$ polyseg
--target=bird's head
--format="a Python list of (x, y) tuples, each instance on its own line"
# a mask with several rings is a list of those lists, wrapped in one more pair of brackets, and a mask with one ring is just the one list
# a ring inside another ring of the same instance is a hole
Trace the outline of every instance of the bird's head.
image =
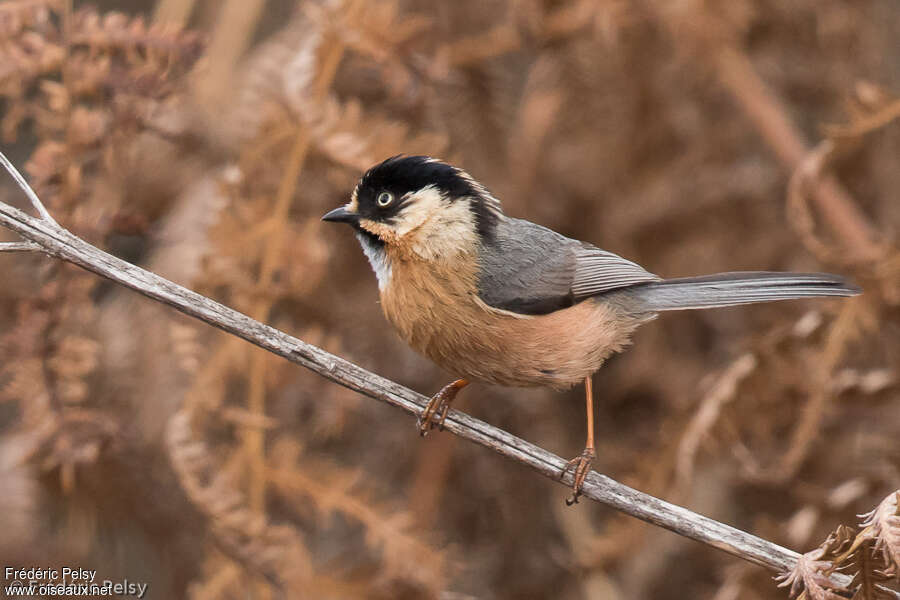
[(362, 177), (353, 192), (349, 203), (324, 215), (322, 220), (349, 223), (355, 230), (364, 250), (374, 265), (373, 254), (394, 250), (399, 254), (411, 254), (426, 260), (437, 260), (476, 250), (478, 244), (490, 236), (502, 214), (499, 203), (484, 187), (462, 170), (430, 157), (401, 155), (390, 158), (368, 170)]

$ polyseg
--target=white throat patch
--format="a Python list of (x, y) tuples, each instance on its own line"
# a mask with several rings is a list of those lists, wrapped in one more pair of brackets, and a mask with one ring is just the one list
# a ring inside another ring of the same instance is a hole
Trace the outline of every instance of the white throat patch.
[(356, 236), (377, 277), (379, 290), (383, 291), (389, 284), (391, 277), (391, 264), (390, 259), (385, 252), (383, 247), (375, 244), (364, 234), (357, 233)]

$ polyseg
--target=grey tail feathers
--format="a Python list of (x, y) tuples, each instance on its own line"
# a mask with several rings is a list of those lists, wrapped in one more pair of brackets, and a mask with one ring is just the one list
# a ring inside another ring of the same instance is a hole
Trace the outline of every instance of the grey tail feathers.
[(654, 312), (672, 310), (702, 309), (781, 300), (832, 296), (845, 297), (861, 294), (860, 289), (840, 276), (824, 273), (758, 272), (731, 272), (698, 277), (671, 279), (633, 286), (627, 292), (639, 311)]

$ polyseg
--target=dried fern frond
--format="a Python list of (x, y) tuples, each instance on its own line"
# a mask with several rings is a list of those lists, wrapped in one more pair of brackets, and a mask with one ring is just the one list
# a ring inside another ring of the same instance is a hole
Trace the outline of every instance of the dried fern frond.
[(304, 5), (305, 14), (320, 31), (332, 31), (343, 40), (348, 47), (378, 61), (397, 60), (396, 52), (412, 39), (428, 30), (432, 23), (432, 19), (423, 15), (411, 14), (401, 14), (398, 0), (374, 3), (364, 2), (344, 2), (340, 8), (335, 6), (325, 7), (311, 3)]
[(886, 573), (900, 580), (900, 490), (886, 496), (873, 511), (864, 515), (862, 524), (863, 530), (861, 534), (874, 540), (874, 552), (881, 554), (887, 566)]
[(166, 441), (173, 466), (185, 491), (191, 500), (210, 521), (210, 528), (223, 551), (238, 562), (278, 587), (299, 590), (304, 582), (312, 580), (311, 558), (297, 532), (290, 526), (267, 524), (263, 515), (250, 509), (244, 494), (237, 489), (217, 463), (204, 440), (195, 433), (190, 411), (182, 409), (171, 418), (166, 433)]
[(11, 37), (25, 30), (48, 25), (53, 10), (58, 10), (63, 4), (62, 0), (8, 0), (0, 4), (0, 36), (7, 38)]
[[(801, 556), (793, 570), (776, 578), (780, 583), (778, 587), (790, 587), (791, 597), (812, 600), (834, 600), (851, 597), (855, 600), (879, 600), (896, 597), (884, 584), (897, 577), (897, 550), (900, 546), (900, 514), (898, 510), (899, 491), (889, 495), (872, 511), (863, 516), (862, 530), (858, 533), (843, 525), (839, 526), (820, 547)], [(852, 573), (853, 578), (848, 587), (839, 587), (827, 577), (837, 570)]]
[(446, 135), (428, 132), (412, 133), (409, 125), (371, 112), (366, 112), (358, 101), (350, 100), (342, 104), (334, 99), (322, 103), (322, 110), (312, 128), (312, 132), (318, 142), (318, 149), (333, 162), (358, 170), (364, 170), (382, 158), (400, 153), (423, 154), (441, 156), (448, 148), (448, 139)]
[[(130, 65), (143, 67), (148, 73), (152, 69), (164, 72), (168, 69), (182, 69), (197, 59), (202, 48), (200, 37), (197, 33), (163, 24), (146, 24), (143, 16), (129, 17), (121, 13), (112, 12), (102, 15), (93, 9), (85, 8), (75, 12), (73, 16), (71, 44), (86, 46), (91, 56), (104, 52), (116, 52)], [(148, 86), (144, 93), (154, 92)]]
[(368, 547), (381, 553), (382, 579), (399, 578), (436, 593), (444, 588), (447, 574), (447, 553), (434, 548), (416, 537), (409, 514), (391, 510), (368, 497), (360, 482), (362, 473), (333, 467), (310, 468), (309, 460), (299, 461), (300, 447), (295, 441), (281, 438), (273, 449), (269, 477), (277, 492), (287, 499), (308, 498), (323, 519), (337, 513), (350, 518), (365, 526), (365, 541)]
[(776, 577), (779, 587), (787, 587), (791, 597), (800, 600), (844, 600), (850, 597), (850, 591), (829, 579), (829, 575), (835, 570), (835, 559), (842, 554), (853, 544), (854, 536), (851, 529), (841, 525), (817, 548), (801, 555), (793, 569)]
[(853, 572), (853, 579), (850, 587), (856, 589), (853, 600), (893, 600), (897, 597), (889, 592), (882, 586), (892, 578), (886, 570), (886, 564), (883, 555), (876, 549), (874, 540), (866, 538), (853, 553), (852, 561), (848, 562), (847, 569)]

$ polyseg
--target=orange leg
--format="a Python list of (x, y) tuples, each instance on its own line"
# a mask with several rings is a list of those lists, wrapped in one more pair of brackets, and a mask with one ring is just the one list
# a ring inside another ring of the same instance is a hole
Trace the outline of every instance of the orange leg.
[(585, 448), (582, 454), (568, 462), (560, 475), (561, 479), (570, 469), (574, 469), (573, 474), (573, 496), (565, 501), (570, 506), (578, 501), (584, 481), (591, 469), (592, 462), (595, 457), (594, 436), (593, 402), (592, 385), (592, 379), (589, 375), (585, 380), (587, 423), (587, 438)]
[(427, 435), (428, 431), (436, 426), (442, 431), (444, 422), (449, 412), (450, 405), (460, 390), (470, 383), (464, 379), (459, 379), (441, 388), (439, 392), (432, 397), (419, 418), (417, 423), (421, 437)]

